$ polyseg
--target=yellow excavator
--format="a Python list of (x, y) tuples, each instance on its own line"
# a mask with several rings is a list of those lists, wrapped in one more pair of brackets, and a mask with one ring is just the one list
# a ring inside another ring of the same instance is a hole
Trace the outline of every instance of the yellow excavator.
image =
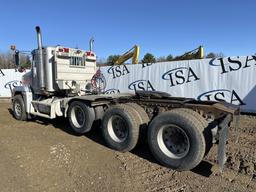
[(175, 57), (174, 61), (175, 60), (183, 60), (198, 59), (203, 59), (204, 57), (204, 50), (203, 46), (199, 46), (199, 47), (195, 49), (185, 53), (183, 55)]
[(113, 64), (116, 65), (120, 65), (127, 61), (128, 60), (132, 58), (132, 64), (138, 64), (139, 53), (140, 49), (138, 45), (134, 45), (132, 48), (119, 57), (115, 63)]
[[(128, 60), (132, 58), (132, 64), (138, 64), (139, 53), (140, 49), (138, 45), (136, 45), (122, 55), (115, 61), (114, 65), (119, 65), (123, 64)], [(173, 60), (182, 60), (199, 59), (203, 59), (204, 57), (204, 50), (203, 46), (199, 46), (199, 47), (180, 56), (178, 56)]]

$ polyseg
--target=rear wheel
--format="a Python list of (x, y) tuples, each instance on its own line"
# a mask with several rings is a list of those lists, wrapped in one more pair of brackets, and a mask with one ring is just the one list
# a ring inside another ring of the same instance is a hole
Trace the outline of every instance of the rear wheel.
[(132, 150), (136, 145), (138, 140), (139, 134), (140, 119), (138, 115), (134, 110), (132, 107), (125, 105), (117, 105), (108, 109), (104, 115), (102, 123), (102, 133), (105, 140), (108, 146), (113, 149), (124, 152)]
[(95, 113), (93, 109), (94, 108), (91, 108), (84, 103), (80, 101), (73, 101), (70, 105), (68, 111), (68, 116), (70, 125), (74, 132), (78, 134), (83, 134), (91, 130), (93, 123), (95, 119)]
[(145, 144), (147, 141), (147, 131), (149, 120), (150, 122), (148, 115), (144, 109), (139, 105), (135, 103), (126, 103), (125, 105), (131, 106), (140, 118), (140, 127), (139, 140), (139, 144)]
[(146, 126), (148, 124), (149, 120), (148, 114), (146, 112), (141, 106), (135, 103), (127, 103), (124, 105), (128, 105), (132, 107), (140, 117), (141, 121), (143, 126)]
[(202, 126), (200, 122), (194, 117), (190, 114), (185, 113), (181, 113), (175, 110), (165, 112), (159, 115), (153, 119), (149, 126), (148, 133), (148, 141), (150, 149), (155, 158), (162, 164), (166, 166), (180, 171), (183, 170), (189, 170), (193, 168), (198, 165), (201, 161), (204, 155), (205, 149), (205, 143), (204, 136), (202, 132)]
[(213, 137), (211, 132), (212, 124), (207, 122), (206, 119), (203, 118), (200, 114), (195, 111), (191, 109), (183, 108), (179, 108), (174, 110), (179, 111), (182, 113), (186, 113), (190, 114), (198, 119), (198, 120), (201, 124), (202, 130), (205, 140), (206, 147), (205, 148), (205, 152), (204, 156), (206, 156), (209, 152), (213, 144), (212, 143)]
[(23, 121), (27, 120), (27, 113), (26, 113), (24, 101), (21, 95), (15, 95), (12, 102), (13, 104), (13, 114), (15, 118), (15, 119)]

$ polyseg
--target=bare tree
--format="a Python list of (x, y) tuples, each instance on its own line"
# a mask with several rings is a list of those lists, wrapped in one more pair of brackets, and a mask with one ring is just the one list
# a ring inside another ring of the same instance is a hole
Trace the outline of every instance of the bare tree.
[(156, 61), (159, 62), (163, 62), (167, 61), (167, 60), (165, 56), (161, 56), (157, 58)]
[(0, 68), (3, 69), (15, 68), (15, 66), (13, 60), (13, 55), (9, 52), (5, 53), (0, 53)]
[[(5, 69), (16, 68), (14, 60), (14, 56), (12, 52), (5, 52), (0, 53), (0, 69)], [(31, 62), (28, 55), (20, 54), (20, 63), (22, 67), (26, 68), (30, 68), (31, 66)]]

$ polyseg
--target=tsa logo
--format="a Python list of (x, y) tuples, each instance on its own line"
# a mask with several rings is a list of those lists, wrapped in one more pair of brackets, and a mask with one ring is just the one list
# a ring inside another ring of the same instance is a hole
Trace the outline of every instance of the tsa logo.
[(170, 87), (177, 86), (175, 85), (180, 85), (194, 81), (196, 81), (200, 79), (198, 75), (193, 71), (191, 67), (180, 67), (178, 68), (172, 69), (163, 74), (162, 77), (163, 80), (168, 80), (170, 84)]
[(200, 94), (197, 98), (197, 99), (202, 101), (203, 100), (223, 102), (223, 101), (237, 105), (245, 105), (245, 104), (241, 98), (237, 93), (236, 91), (232, 90), (223, 89), (219, 89), (217, 90), (213, 90)]
[(254, 55), (250, 55), (252, 56), (248, 56), (244, 59), (240, 58), (239, 56), (235, 57), (220, 58), (212, 59), (209, 63), (209, 65), (213, 66), (217, 66), (221, 67), (221, 74), (229, 73), (230, 72), (237, 71), (241, 69), (251, 67), (255, 65), (256, 65), (256, 56)]
[(112, 88), (114, 89), (109, 89), (104, 92), (104, 94), (116, 94), (121, 92), (119, 91), (121, 90), (117, 89)]
[(94, 90), (99, 91), (97, 92), (102, 92), (106, 87), (106, 80), (104, 76), (101, 72), (100, 69), (98, 69), (95, 75), (92, 77), (91, 82), (92, 85)]
[(5, 84), (4, 87), (4, 88), (12, 90), (14, 87), (21, 86), (22, 85), (21, 81), (15, 80), (13, 81), (11, 81)]
[(136, 90), (147, 91), (155, 91), (155, 90), (152, 84), (149, 80), (138, 80), (136, 81), (135, 81), (130, 84), (129, 83), (128, 89), (131, 90), (138, 91)]
[(116, 65), (118, 66), (113, 66), (108, 69), (107, 72), (112, 75), (112, 77), (113, 79), (129, 74), (130, 72), (127, 67), (126, 65)]

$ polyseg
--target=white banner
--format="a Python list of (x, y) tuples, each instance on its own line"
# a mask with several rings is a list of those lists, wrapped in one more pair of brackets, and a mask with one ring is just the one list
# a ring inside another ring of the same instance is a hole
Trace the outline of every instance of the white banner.
[(256, 112), (256, 57), (254, 54), (253, 56), (231, 57), (212, 59), (192, 60), (168, 62), (150, 64), (124, 65), (108, 67), (101, 67), (100, 69), (102, 81), (101, 83), (105, 84), (104, 92), (107, 94), (114, 93), (132, 92), (135, 90), (146, 90), (167, 92), (176, 97), (185, 97), (194, 98), (198, 100), (205, 100), (226, 101), (233, 104), (240, 105), (242, 110), (246, 112)]
[(13, 87), (21, 85), (22, 75), (26, 73), (25, 72), (21, 73), (17, 71), (14, 69), (0, 69), (0, 98), (3, 97), (11, 97), (11, 90)]
[[(160, 91), (167, 92), (176, 97), (185, 97), (194, 98), (198, 100), (207, 100), (226, 101), (233, 104), (240, 105), (243, 111), (256, 113), (256, 58), (255, 54), (250, 56), (236, 57), (231, 57), (212, 59), (192, 60), (168, 62), (149, 64), (125, 65), (101, 67), (95, 76), (99, 78), (96, 82), (103, 84), (103, 90), (106, 94), (115, 93), (133, 92), (136, 90), (141, 90)], [(10, 97), (11, 93), (10, 88), (21, 84), (21, 78), (24, 73), (17, 72), (13, 69), (2, 69), (0, 72), (0, 97)]]

